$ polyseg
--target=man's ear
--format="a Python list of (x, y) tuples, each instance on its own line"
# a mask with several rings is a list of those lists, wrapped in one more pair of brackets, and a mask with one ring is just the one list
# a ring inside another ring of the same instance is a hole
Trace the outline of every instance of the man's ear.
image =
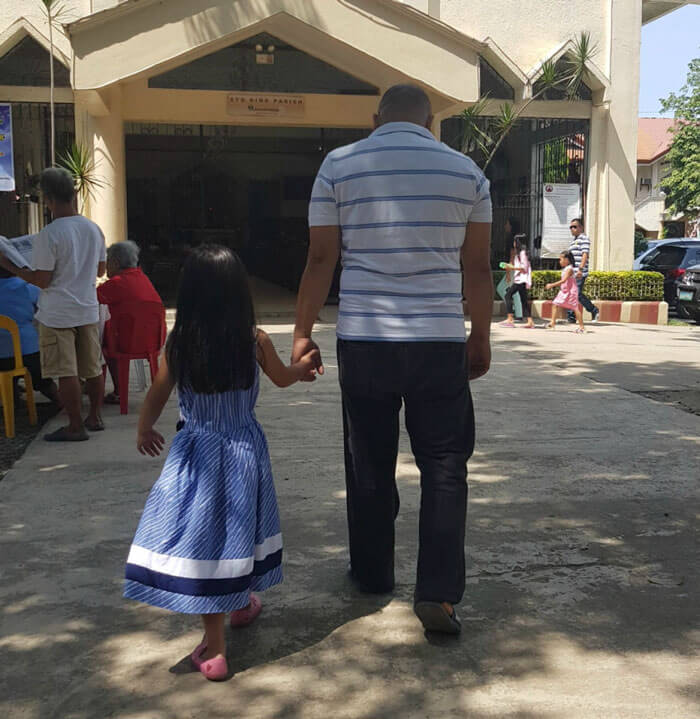
[(427, 128), (427, 129), (432, 131), (433, 121), (434, 123), (434, 117), (433, 115), (429, 115), (426, 121), (425, 127)]

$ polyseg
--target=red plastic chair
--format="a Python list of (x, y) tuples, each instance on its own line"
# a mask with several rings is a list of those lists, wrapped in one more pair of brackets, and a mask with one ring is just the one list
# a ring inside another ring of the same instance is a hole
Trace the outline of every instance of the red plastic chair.
[(166, 336), (165, 309), (161, 303), (136, 301), (119, 303), (115, 308), (105, 332), (105, 344), (102, 350), (106, 359), (116, 360), (118, 364), (118, 377), (120, 397), (120, 414), (128, 414), (129, 373), (131, 360), (149, 360), (151, 379), (155, 379), (158, 369), (158, 356), (165, 343)]

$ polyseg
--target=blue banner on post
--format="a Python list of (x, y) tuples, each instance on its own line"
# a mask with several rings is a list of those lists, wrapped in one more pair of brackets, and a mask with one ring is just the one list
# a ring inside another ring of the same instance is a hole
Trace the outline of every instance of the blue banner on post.
[(12, 191), (16, 190), (15, 183), (12, 135), (12, 125), (11, 104), (0, 104), (0, 191)]

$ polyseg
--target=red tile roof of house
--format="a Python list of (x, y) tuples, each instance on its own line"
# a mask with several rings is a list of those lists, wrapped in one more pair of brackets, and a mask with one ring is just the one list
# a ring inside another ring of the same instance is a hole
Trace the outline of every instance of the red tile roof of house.
[(674, 125), (676, 121), (673, 119), (661, 118), (639, 118), (638, 139), (637, 162), (642, 163), (651, 163), (663, 155), (669, 150), (672, 143), (673, 135), (669, 131)]

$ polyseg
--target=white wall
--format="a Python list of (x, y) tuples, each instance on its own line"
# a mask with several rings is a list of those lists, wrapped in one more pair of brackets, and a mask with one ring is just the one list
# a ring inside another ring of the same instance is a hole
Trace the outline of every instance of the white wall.
[(400, 1), (436, 18), (439, 18), (441, 14), (441, 7), (443, 0), (400, 0)]
[(661, 232), (665, 209), (665, 202), (663, 198), (648, 197), (638, 202), (635, 208), (635, 221), (637, 225), (650, 232)]
[[(665, 215), (665, 196), (662, 191), (660, 185), (663, 175), (663, 157), (650, 165), (638, 165), (637, 172), (637, 188), (635, 202), (635, 223), (649, 232), (661, 232)], [(641, 188), (640, 183), (641, 178), (648, 178), (652, 181), (651, 188)]]
[(125, 0), (92, 0), (92, 11), (95, 12), (114, 6)]
[[(49, 31), (43, 3), (39, 0), (0, 0), (0, 36), (4, 33), (12, 24), (20, 18), (25, 18), (48, 39)], [(73, 21), (89, 13), (91, 5), (91, 0), (64, 0), (65, 10), (60, 19), (63, 23)], [(71, 53), (70, 43), (60, 30), (54, 30), (54, 40), (56, 45), (66, 56), (70, 57)]]
[(592, 40), (598, 44), (600, 51), (594, 62), (603, 70), (607, 71), (607, 49), (610, 0), (442, 0), (440, 7), (440, 19), (479, 41), (491, 37), (523, 70), (528, 70), (536, 65), (560, 44), (584, 31), (590, 32)]
[[(637, 172), (637, 178), (636, 201), (639, 202), (651, 196), (654, 190), (652, 176), (653, 176), (652, 167), (649, 165), (638, 165)], [(646, 186), (642, 187), (641, 182), (642, 179), (652, 180), (652, 186), (648, 187)]]

